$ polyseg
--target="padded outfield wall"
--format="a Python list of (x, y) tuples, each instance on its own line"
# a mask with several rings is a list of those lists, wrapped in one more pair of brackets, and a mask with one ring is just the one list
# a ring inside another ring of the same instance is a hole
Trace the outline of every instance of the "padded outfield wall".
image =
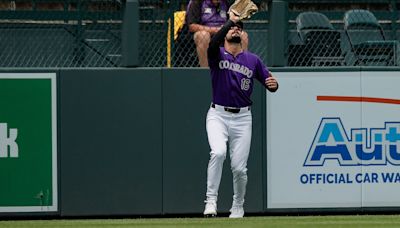
[(277, 72), (276, 76), (280, 79), (281, 91), (267, 99), (267, 153), (267, 210), (323, 210), (327, 208), (335, 208), (341, 211), (359, 208), (363, 210), (390, 210), (400, 206), (397, 194), (400, 188), (400, 94), (397, 86), (400, 81), (399, 72), (386, 69), (377, 70), (316, 72), (312, 71)]
[[(0, 169), (2, 187), (0, 198), (0, 216), (21, 215), (86, 216), (128, 216), (182, 214), (202, 214), (209, 149), (205, 128), (205, 117), (210, 104), (211, 88), (208, 69), (148, 69), (144, 68), (122, 69), (89, 69), (3, 70), (0, 74), (0, 86), (5, 92), (0, 101), (5, 110), (0, 114), (1, 145), (6, 145), (6, 151), (1, 146)], [(398, 167), (400, 140), (400, 94), (397, 89), (400, 68), (358, 68), (314, 70), (275, 68), (271, 69), (280, 81), (280, 90), (274, 94), (267, 93), (258, 83), (253, 94), (253, 136), (248, 167), (249, 182), (245, 206), (248, 213), (351, 211), (358, 212), (366, 210), (398, 210), (400, 203), (393, 200), (400, 185)], [(232, 180), (228, 157), (225, 164), (219, 199), (219, 211), (228, 213), (232, 196)], [(30, 106), (24, 99), (37, 103)]]

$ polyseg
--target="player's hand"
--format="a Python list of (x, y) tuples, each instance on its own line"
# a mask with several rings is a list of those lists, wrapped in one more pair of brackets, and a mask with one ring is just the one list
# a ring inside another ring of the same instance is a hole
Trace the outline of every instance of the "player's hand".
[(268, 78), (265, 80), (265, 84), (268, 89), (271, 90), (276, 90), (278, 87), (278, 83), (275, 77), (271, 76), (273, 75), (271, 73)]
[(231, 11), (229, 11), (229, 19), (235, 23), (236, 23), (240, 20), (239, 15), (237, 15)]

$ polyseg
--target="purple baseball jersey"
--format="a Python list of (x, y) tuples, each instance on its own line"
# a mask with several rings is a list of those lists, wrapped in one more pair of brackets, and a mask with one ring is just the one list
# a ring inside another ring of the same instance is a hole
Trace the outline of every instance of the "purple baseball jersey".
[(253, 90), (254, 78), (256, 78), (266, 88), (265, 80), (269, 75), (269, 71), (256, 54), (246, 51), (241, 52), (235, 57), (226, 51), (224, 47), (220, 47), (219, 54), (216, 58), (209, 58), (209, 64), (211, 72), (213, 99), (213, 103), (224, 106), (241, 108), (252, 105), (251, 96)]

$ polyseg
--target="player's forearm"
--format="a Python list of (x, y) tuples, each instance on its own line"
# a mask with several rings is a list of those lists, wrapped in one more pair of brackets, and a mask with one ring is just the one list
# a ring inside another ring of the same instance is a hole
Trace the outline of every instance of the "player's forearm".
[(226, 35), (232, 26), (236, 25), (235, 24), (233, 21), (229, 20), (228, 20), (219, 31), (215, 34), (211, 40), (209, 46), (208, 51), (209, 57), (210, 55), (214, 55), (218, 52), (220, 44), (223, 43)]
[(222, 26), (222, 27), (213, 37), (210, 43), (210, 44), (215, 43), (219, 46), (224, 40), (226, 35), (232, 26), (236, 25), (235, 24), (233, 21), (229, 20)]

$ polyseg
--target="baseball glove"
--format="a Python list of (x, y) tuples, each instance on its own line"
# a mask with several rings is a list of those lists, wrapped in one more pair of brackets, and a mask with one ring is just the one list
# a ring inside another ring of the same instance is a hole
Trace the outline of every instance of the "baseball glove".
[(248, 19), (254, 14), (258, 11), (258, 7), (250, 0), (235, 0), (235, 1), (228, 10), (231, 11), (237, 16), (239, 16), (240, 20), (244, 19)]

